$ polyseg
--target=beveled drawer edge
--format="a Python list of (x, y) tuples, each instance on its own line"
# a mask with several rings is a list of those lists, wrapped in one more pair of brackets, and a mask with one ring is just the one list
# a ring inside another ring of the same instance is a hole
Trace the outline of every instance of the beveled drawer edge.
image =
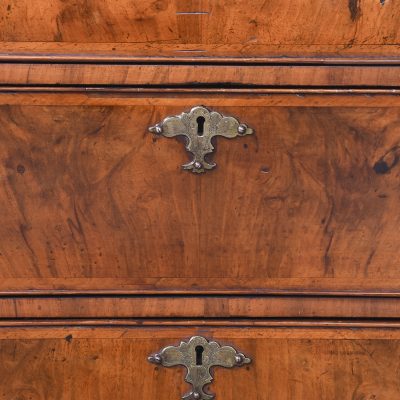
[(336, 329), (338, 328), (349, 329), (360, 329), (364, 328), (377, 329), (400, 329), (400, 320), (360, 319), (350, 319), (348, 320), (332, 319), (225, 319), (218, 318), (212, 319), (167, 319), (169, 318), (157, 319), (146, 318), (138, 319), (125, 318), (89, 319), (48, 319), (50, 318), (43, 319), (27, 318), (25, 319), (0, 319), (0, 329), (11, 327), (29, 328), (38, 327), (92, 327), (96, 328), (103, 327), (132, 327), (157, 327), (161, 328), (176, 327), (209, 327), (232, 328), (322, 328)]
[(0, 52), (0, 62), (25, 63), (52, 63), (57, 64), (80, 63), (103, 64), (101, 63), (114, 64), (161, 64), (175, 65), (196, 64), (223, 65), (294, 65), (326, 66), (333, 65), (337, 66), (360, 65), (400, 65), (400, 56), (390, 55), (386, 57), (376, 56), (377, 57), (369, 56), (361, 57), (351, 56), (340, 56), (336, 57), (315, 54), (310, 56), (293, 55), (283, 56), (218, 56), (196, 55), (196, 51), (175, 50), (175, 54), (166, 55), (162, 56), (158, 55), (114, 55), (82, 53), (77, 54), (47, 53), (42, 53), (28, 52), (24, 53)]
[(192, 296), (185, 295), (179, 296), (72, 296), (59, 295), (57, 296), (14, 296), (0, 297), (0, 318), (12, 319), (41, 318), (66, 318), (91, 319), (130, 318), (134, 319), (147, 318), (177, 318), (182, 319), (223, 318), (248, 319), (271, 318), (275, 319), (306, 318), (345, 319), (353, 318), (372, 319), (400, 319), (400, 297), (331, 297), (301, 296)]
[(292, 296), (367, 297), (400, 297), (400, 279), (379, 279), (371, 278), (367, 279), (325, 278), (272, 278), (268, 279), (256, 278), (243, 278), (238, 286), (237, 279), (219, 278), (211, 281), (207, 278), (196, 277), (190, 278), (149, 278), (143, 277), (140, 278), (3, 278), (0, 287), (0, 296), (55, 296), (64, 295), (79, 296), (94, 295), (98, 296), (141, 295), (182, 296), (180, 295), (203, 296), (231, 295), (236, 296), (244, 295), (265, 296)]
[(138, 87), (73, 86), (69, 87), (55, 86), (0, 86), (0, 105), (39, 106), (180, 106), (185, 105), (185, 109), (201, 104), (210, 107), (221, 107), (222, 101), (224, 107), (340, 107), (393, 107), (400, 106), (400, 88), (367, 88), (363, 89), (351, 88), (277, 88), (244, 87), (238, 88), (226, 88), (174, 87), (156, 87), (152, 88)]
[(9, 41), (1, 42), (0, 61), (59, 62), (108, 62), (112, 63), (125, 62), (182, 62), (201, 63), (205, 62), (222, 63), (232, 62), (249, 63), (268, 63), (359, 64), (388, 64), (399, 63), (400, 59), (399, 46), (395, 44), (352, 44), (350, 47), (348, 43), (336, 44), (261, 44), (253, 43), (244, 45), (240, 43), (230, 44), (216, 43), (212, 44), (200, 43), (147, 43), (73, 42), (50, 42), (36, 41), (32, 42)]
[(37, 85), (33, 86), (25, 85), (0, 85), (0, 94), (37, 94), (37, 95), (49, 93), (58, 94), (100, 94), (121, 95), (123, 94), (133, 96), (143, 95), (156, 96), (176, 94), (185, 95), (191, 94), (236, 95), (251, 95), (256, 97), (262, 95), (350, 95), (354, 96), (377, 95), (390, 95), (388, 96), (400, 95), (400, 84), (398, 88), (372, 87), (358, 88), (360, 87), (341, 87), (337, 88), (325, 87), (292, 87), (246, 86), (216, 87), (163, 86), (113, 86), (111, 87), (99, 85), (92, 86), (74, 85), (70, 86), (50, 85)]
[(346, 326), (327, 327), (321, 326), (294, 326), (290, 327), (282, 326), (259, 327), (247, 326), (203, 326), (199, 325), (187, 326), (173, 326), (153, 325), (131, 326), (123, 325), (119, 326), (105, 325), (101, 326), (85, 325), (35, 325), (4, 326), (0, 328), (0, 340), (16, 340), (61, 339), (74, 344), (74, 340), (100, 338), (114, 340), (151, 339), (151, 340), (168, 339), (175, 337), (179, 340), (191, 337), (195, 332), (213, 339), (219, 337), (228, 339), (231, 344), (234, 339), (247, 339), (256, 341), (263, 339), (271, 340), (275, 339), (326, 340), (362, 340), (366, 339), (389, 340), (400, 340), (400, 328), (396, 326), (372, 326), (354, 327), (350, 325)]
[(370, 87), (374, 86), (383, 87), (400, 87), (399, 65), (311, 65), (303, 64), (296, 66), (284, 64), (259, 64), (255, 65), (215, 64), (210, 65), (204, 64), (148, 64), (66, 63), (62, 64), (52, 63), (0, 63), (0, 85), (86, 85), (128, 86), (133, 85), (152, 86), (156, 85), (171, 86), (177, 86), (188, 85), (194, 87), (205, 85), (211, 85), (228, 88), (235, 85), (246, 86), (272, 86), (283, 87), (287, 86), (318, 87)]

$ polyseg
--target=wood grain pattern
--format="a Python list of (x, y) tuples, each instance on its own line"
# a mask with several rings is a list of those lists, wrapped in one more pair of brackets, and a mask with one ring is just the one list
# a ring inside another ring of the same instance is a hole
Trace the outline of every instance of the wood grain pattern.
[(65, 318), (97, 319), (112, 318), (230, 318), (328, 318), (332, 319), (345, 318), (362, 318), (366, 319), (381, 318), (400, 318), (400, 298), (392, 298), (366, 297), (360, 298), (355, 297), (277, 296), (198, 296), (114, 296), (110, 297), (94, 296), (87, 297), (75, 296), (62, 296), (56, 297), (33, 296), (27, 297), (0, 297), (0, 318), (14, 319), (19, 318)]
[(196, 327), (190, 328), (96, 328), (64, 328), (5, 328), (0, 331), (0, 377), (1, 397), (6, 400), (20, 398), (43, 399), (109, 400), (116, 398), (126, 400), (138, 397), (165, 400), (178, 399), (188, 387), (183, 380), (183, 369), (157, 367), (147, 362), (146, 357), (151, 353), (166, 345), (175, 344), (195, 334), (201, 334), (225, 344), (233, 345), (253, 358), (254, 362), (247, 367), (229, 370), (216, 369), (213, 387), (217, 399), (240, 400), (245, 392), (247, 397), (263, 400), (373, 399), (392, 400), (400, 395), (397, 373), (400, 353), (399, 329), (382, 330), (370, 329), (300, 329), (259, 328), (237, 329)]
[(253, 278), (239, 279), (234, 277), (213, 279), (210, 285), (210, 278), (205, 277), (185, 278), (166, 278), (162, 277), (154, 278), (142, 277), (108, 278), (86, 277), (76, 278), (61, 277), (55, 278), (1, 278), (0, 295), (10, 296), (15, 295), (46, 295), (50, 296), (59, 295), (149, 295), (166, 295), (170, 294), (179, 295), (185, 294), (202, 295), (234, 294), (239, 295), (247, 294), (268, 295), (301, 295), (363, 297), (400, 297), (400, 279), (371, 278), (361, 277), (352, 279), (335, 277), (311, 278)]
[[(109, 322), (95, 328), (76, 325), (54, 326), (42, 326), (34, 324), (30, 327), (5, 326), (0, 331), (0, 341), (7, 340), (65, 339), (69, 335), (74, 339), (125, 339), (134, 340), (138, 339), (155, 340), (163, 339), (165, 342), (172, 339), (176, 341), (184, 340), (194, 335), (202, 335), (211, 339), (220, 340), (233, 344), (239, 339), (306, 339), (310, 340), (333, 339), (348, 341), (355, 340), (400, 340), (400, 329), (390, 325), (373, 327), (355, 327), (351, 325), (352, 321), (346, 326), (334, 327), (330, 329), (320, 326), (313, 327), (312, 324), (300, 326), (293, 326), (288, 330), (288, 326), (272, 327), (252, 327), (253, 320), (249, 320), (248, 326), (237, 327), (204, 325), (183, 327), (169, 326), (167, 320), (160, 319), (160, 325), (152, 327), (133, 327), (128, 324), (114, 327)], [(180, 322), (185, 321), (178, 319), (175, 321)], [(254, 354), (247, 350), (250, 356)], [(287, 320), (288, 323), (297, 321)]]
[[(400, 81), (400, 10), (395, 0), (289, 0), (282, 2), (258, 0), (133, 0), (52, 0), (32, 2), (21, 0), (0, 4), (0, 280), (0, 400), (127, 400), (136, 399), (178, 400), (187, 389), (182, 368), (167, 369), (149, 364), (146, 356), (167, 345), (173, 345), (196, 334), (236, 347), (255, 360), (248, 368), (216, 371), (215, 391), (219, 400), (393, 400), (400, 397), (400, 269), (399, 239)], [(256, 136), (216, 142), (217, 169), (200, 177), (179, 169), (188, 158), (181, 141), (155, 138), (146, 129), (166, 116), (178, 114), (200, 103), (241, 120), (255, 129)]]
[(400, 106), (400, 89), (365, 89), (325, 88), (321, 89), (297, 88), (238, 88), (234, 89), (208, 88), (134, 88), (120, 87), (116, 88), (108, 87), (54, 87), (32, 86), (5, 86), (0, 89), (0, 105), (36, 105), (51, 106), (57, 104), (81, 106), (171, 106), (191, 108), (199, 104), (206, 104), (210, 107), (218, 107), (222, 104), (227, 107), (264, 107), (268, 106), (285, 107), (291, 106), (304, 107), (384, 107)]
[[(56, 0), (38, 1), (33, 9), (27, 0), (6, 3), (0, 9), (0, 39), (3, 43), (3, 53), (32, 54), (39, 52), (53, 56), (57, 53), (72, 54), (92, 54), (124, 56), (130, 55), (141, 56), (166, 54), (170, 56), (219, 57), (224, 55), (265, 57), (271, 54), (276, 57), (313, 55), (320, 54), (336, 57), (342, 53), (354, 55), (394, 55), (399, 56), (399, 34), (397, 25), (400, 14), (395, 1), (343, 0), (328, 2), (321, 0), (306, 1), (296, 0), (277, 2), (234, 0), (215, 1), (207, 0), (182, 1), (150, 0), (133, 1), (121, 0), (116, 3), (112, 0), (67, 2)], [(379, 46), (387, 46), (384, 50)]]
[(146, 128), (166, 116), (178, 114), (187, 108), (184, 98), (179, 106), (65, 106), (60, 102), (51, 106), (1, 106), (0, 155), (3, 177), (0, 201), (9, 206), (1, 210), (1, 277), (20, 281), (19, 288), (35, 288), (32, 279), (53, 279), (57, 288), (74, 289), (74, 279), (87, 290), (100, 289), (101, 279), (109, 279), (132, 280), (146, 289), (162, 288), (181, 291), (207, 287), (209, 291), (251, 289), (246, 280), (260, 281), (256, 289), (271, 289), (278, 281), (284, 288), (286, 279), (292, 290), (303, 289), (363, 290), (397, 290), (394, 284), (400, 279), (397, 226), (398, 171), (396, 162), (399, 134), (399, 108), (337, 107), (217, 107), (218, 111), (238, 117), (254, 128), (257, 135), (243, 140), (219, 141), (217, 153), (218, 169), (203, 176), (194, 176), (178, 168), (187, 158), (182, 143), (164, 139), (154, 141)]
[(125, 63), (141, 63), (145, 62), (158, 63), (189, 63), (196, 64), (209, 63), (272, 64), (353, 65), (400, 65), (399, 45), (316, 45), (281, 45), (277, 44), (261, 45), (253, 43), (244, 48), (241, 44), (228, 45), (219, 43), (196, 46), (191, 44), (123, 43), (82, 43), (60, 42), (2, 42), (0, 50), (0, 60), (16, 62), (54, 62)]
[(186, 329), (191, 327), (204, 328), (202, 327), (223, 329), (230, 328), (272, 328), (287, 329), (289, 334), (294, 331), (286, 328), (310, 329), (308, 328), (324, 328), (327, 332), (324, 337), (332, 337), (335, 333), (335, 329), (340, 328), (344, 328), (343, 332), (347, 332), (351, 329), (355, 329), (355, 332), (360, 332), (359, 328), (368, 328), (368, 330), (362, 330), (358, 337), (354, 334), (354, 338), (361, 339), (365, 337), (364, 333), (373, 331), (375, 338), (382, 338), (389, 329), (400, 328), (400, 322), (393, 319), (330, 319), (308, 318), (302, 319), (298, 318), (294, 319), (280, 318), (259, 318), (255, 319), (243, 318), (231, 318), (227, 319), (221, 318), (196, 319), (176, 318), (171, 319), (167, 318), (158, 319), (147, 318), (93, 318), (89, 319), (75, 318), (71, 319), (55, 318), (35, 318), (13, 319), (0, 319), (0, 326), (2, 331), (7, 332), (8, 338), (13, 334), (15, 339), (15, 330), (11, 331), (8, 329), (17, 327), (22, 329), (25, 334), (27, 328), (34, 328), (39, 330), (43, 328), (57, 329), (68, 329), (72, 327), (97, 329), (101, 330), (108, 329), (110, 327), (122, 329), (134, 327), (153, 327), (166, 329), (173, 328), (177, 328)]
[(338, 65), (328, 66), (244, 65), (188, 65), (168, 64), (164, 65), (140, 64), (77, 64), (69, 63), (65, 64), (21, 63), (0, 63), (0, 84), (5, 85), (127, 85), (173, 86), (175, 85), (188, 86), (214, 85), (231, 87), (248, 85), (255, 86), (287, 86), (344, 87), (348, 86), (357, 87), (371, 86), (392, 87), (398, 87), (400, 83), (399, 73), (400, 69), (398, 65), (374, 66), (342, 66)]

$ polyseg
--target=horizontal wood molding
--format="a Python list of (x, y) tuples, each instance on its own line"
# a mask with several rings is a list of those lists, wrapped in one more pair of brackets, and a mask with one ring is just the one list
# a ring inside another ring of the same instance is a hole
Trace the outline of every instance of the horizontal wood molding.
[(201, 297), (189, 296), (89, 296), (85, 297), (73, 296), (44, 297), (40, 296), (20, 297), (0, 297), (0, 318), (81, 318), (85, 319), (98, 318), (238, 318), (384, 318), (400, 318), (400, 298), (391, 298), (367, 297), (363, 298), (345, 297), (279, 296), (205, 296)]
[(400, 65), (400, 45), (394, 45), (306, 45), (260, 45), (253, 43), (243, 51), (243, 45), (237, 44), (230, 45), (224, 44), (205, 44), (201, 46), (197, 44), (174, 44), (106, 43), (42, 42), (0, 42), (0, 62), (31, 62), (64, 63), (82, 62), (87, 63), (139, 63), (143, 62), (152, 63), (236, 63), (247, 64), (251, 63), (280, 64), (303, 64), (319, 65), (323, 64), (340, 65)]
[[(71, 343), (80, 339), (111, 339), (120, 340), (143, 339), (151, 340), (166, 339), (172, 339), (178, 342), (197, 334), (215, 339), (222, 338), (226, 340), (237, 339), (246, 339), (253, 340), (282, 338), (286, 339), (325, 340), (366, 340), (370, 339), (395, 340), (400, 340), (400, 329), (396, 328), (385, 329), (380, 327), (370, 328), (351, 329), (340, 327), (329, 329), (322, 327), (294, 327), (290, 330), (286, 327), (272, 327), (268, 330), (263, 327), (249, 327), (245, 329), (241, 327), (180, 327), (169, 326), (139, 327), (100, 327), (68, 326), (52, 327), (48, 326), (16, 327), (10, 327), (0, 328), (0, 341), (9, 340), (61, 339)], [(165, 345), (174, 344), (164, 341)], [(153, 341), (154, 352), (158, 350), (154, 345)]]
[(179, 295), (183, 294), (192, 295), (246, 295), (250, 294), (265, 295), (289, 295), (353, 297), (400, 297), (400, 281), (396, 279), (371, 279), (323, 278), (279, 278), (261, 279), (251, 278), (243, 279), (239, 287), (235, 278), (224, 278), (212, 279), (212, 287), (210, 287), (210, 278), (199, 277), (195, 278), (92, 278), (3, 278), (0, 287), (0, 296), (25, 296), (38, 295), (42, 296), (65, 295), (140, 295), (144, 294), (153, 295)]
[(175, 106), (188, 108), (201, 104), (211, 107), (242, 107), (265, 107), (269, 106), (280, 107), (339, 107), (343, 106), (352, 107), (391, 107), (400, 105), (400, 89), (340, 89), (274, 88), (211, 89), (193, 88), (131, 88), (83, 87), (60, 87), (0, 86), (0, 105), (26, 105), (49, 106), (59, 104), (75, 106)]
[(25, 329), (30, 328), (68, 328), (72, 327), (101, 329), (107, 327), (116, 329), (125, 328), (133, 328), (154, 327), (162, 329), (178, 327), (185, 328), (191, 327), (196, 328), (210, 327), (227, 328), (266, 328), (270, 329), (283, 328), (287, 329), (296, 328), (316, 329), (320, 328), (339, 329), (400, 329), (400, 321), (396, 320), (382, 319), (378, 320), (368, 319), (300, 319), (280, 318), (282, 319), (265, 318), (249, 319), (239, 319), (235, 318), (227, 319), (220, 318), (198, 319), (181, 319), (183, 318), (169, 319), (165, 318), (161, 319), (141, 318), (143, 319), (123, 318), (113, 318), (81, 319), (77, 318), (71, 319), (53, 318), (35, 319), (28, 318), (24, 319), (0, 319), (0, 328), (4, 329), (16, 327)]
[(165, 85), (242, 85), (291, 86), (352, 86), (356, 87), (369, 86), (378, 86), (395, 87), (400, 86), (399, 67), (390, 65), (384, 66), (320, 66), (256, 65), (247, 66), (243, 65), (182, 65), (172, 64), (168, 65), (138, 64), (72, 64), (28, 63), (0, 63), (0, 84), (18, 85)]
[[(123, 63), (172, 64), (239, 64), (243, 65), (250, 64), (289, 64), (294, 66), (303, 64), (312, 65), (400, 65), (400, 57), (399, 46), (382, 46), (378, 48), (371, 46), (359, 47), (361, 54), (366, 54), (359, 56), (346, 52), (343, 46), (327, 48), (327, 52), (317, 51), (320, 47), (315, 47), (313, 52), (309, 52), (311, 46), (300, 46), (293, 51), (288, 51), (285, 56), (278, 53), (272, 48), (266, 49), (254, 46), (259, 54), (244, 56), (235, 56), (231, 48), (224, 46), (218, 46), (219, 53), (214, 52), (215, 46), (207, 46), (201, 49), (196, 49), (194, 45), (176, 46), (172, 47), (168, 46), (153, 50), (159, 54), (151, 54), (147, 51), (134, 49), (130, 52), (126, 50), (118, 53), (109, 51), (89, 51), (98, 45), (79, 44), (79, 48), (86, 48), (85, 52), (81, 51), (74, 54), (77, 45), (65, 46), (58, 48), (43, 46), (43, 43), (38, 43), (36, 48), (31, 51), (18, 51), (21, 45), (13, 43), (3, 43), (0, 52), (0, 62), (51, 63), (105, 63), (116, 64)], [(329, 51), (337, 51), (336, 55), (331, 55)], [(5, 47), (9, 51), (4, 51)], [(61, 49), (65, 49), (63, 53)]]

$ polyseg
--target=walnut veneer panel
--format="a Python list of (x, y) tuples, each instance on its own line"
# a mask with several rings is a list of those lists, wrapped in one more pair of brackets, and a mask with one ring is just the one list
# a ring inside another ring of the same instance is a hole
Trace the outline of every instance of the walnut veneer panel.
[(0, 85), (47, 85), (102, 86), (112, 85), (119, 86), (188, 87), (192, 86), (239, 87), (251, 86), (258, 87), (291, 87), (295, 88), (308, 87), (345, 87), (362, 88), (366, 86), (387, 87), (399, 88), (400, 84), (400, 68), (395, 65), (380, 66), (376, 65), (353, 66), (331, 65), (318, 66), (310, 65), (301, 66), (275, 65), (224, 65), (220, 64), (206, 65), (201, 64), (193, 65), (165, 64), (122, 64), (102, 63), (98, 64), (86, 63), (0, 63)]
[(234, 107), (214, 106), (217, 111), (237, 117), (255, 129), (256, 135), (230, 141), (219, 139), (216, 155), (217, 169), (200, 176), (179, 169), (188, 157), (181, 142), (164, 138), (156, 140), (146, 128), (168, 115), (175, 115), (189, 108), (185, 98), (174, 97), (175, 106), (151, 105), (121, 106), (63, 105), (75, 95), (61, 94), (52, 106), (4, 105), (0, 108), (1, 203), (8, 205), (0, 210), (0, 270), (2, 290), (45, 288), (99, 290), (105, 278), (105, 288), (114, 289), (118, 280), (143, 291), (161, 289), (173, 291), (198, 290), (279, 290), (288, 286), (293, 290), (348, 290), (380, 292), (389, 289), (398, 293), (399, 271), (398, 157), (400, 108), (396, 106), (378, 107), (333, 106), (335, 95), (328, 96), (329, 107), (290, 107), (281, 102), (279, 107), (248, 106), (245, 99)]
[(3, 56), (40, 55), (51, 57), (58, 55), (84, 58), (97, 56), (130, 58), (151, 56), (172, 58), (233, 57), (268, 57), (272, 58), (291, 57), (336, 57), (342, 55), (352, 57), (399, 57), (399, 38), (398, 22), (400, 14), (396, 1), (384, 0), (340, 0), (336, 1), (314, 0), (289, 0), (282, 2), (255, 0), (226, 0), (222, 1), (208, 0), (140, 0), (64, 1), (58, 0), (36, 1), (34, 6), (27, 0), (5, 2), (0, 10), (0, 51)]
[(255, 318), (329, 318), (333, 319), (344, 318), (383, 319), (400, 318), (400, 301), (399, 297), (335, 296), (249, 296), (216, 295), (210, 296), (190, 296), (186, 295), (164, 296), (137, 296), (121, 295), (107, 296), (103, 295), (81, 296), (63, 295), (59, 292), (57, 296), (31, 296), (0, 297), (0, 319), (46, 319), (54, 324), (60, 319), (107, 319), (116, 318), (120, 319), (145, 318), (216, 318), (220, 319)]
[(123, 400), (138, 398), (166, 400), (177, 399), (190, 388), (184, 381), (183, 368), (164, 368), (155, 366), (147, 362), (147, 356), (167, 345), (175, 345), (197, 333), (216, 340), (223, 344), (233, 345), (254, 359), (253, 363), (245, 367), (233, 369), (216, 368), (212, 388), (218, 399), (241, 400), (245, 394), (247, 399), (274, 400), (368, 399), (393, 400), (400, 396), (398, 376), (400, 353), (400, 338), (399, 329), (374, 329), (262, 328), (214, 328), (210, 327), (172, 328), (160, 327), (148, 328), (83, 328), (79, 327), (51, 328), (28, 327), (24, 328), (4, 328), (0, 330), (0, 397), (5, 400), (13, 400), (17, 398), (44, 399), (109, 400), (117, 398)]

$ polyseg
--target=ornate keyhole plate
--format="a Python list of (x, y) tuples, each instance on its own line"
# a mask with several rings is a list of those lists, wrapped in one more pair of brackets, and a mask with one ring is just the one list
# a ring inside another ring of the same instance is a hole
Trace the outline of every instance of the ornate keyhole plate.
[(212, 400), (215, 396), (204, 391), (204, 386), (212, 382), (213, 378), (210, 370), (212, 367), (219, 366), (227, 368), (248, 364), (252, 361), (243, 354), (238, 352), (232, 346), (220, 346), (220, 344), (214, 341), (209, 341), (201, 336), (194, 336), (187, 342), (181, 342), (179, 346), (169, 346), (163, 349), (158, 353), (152, 355), (147, 359), (153, 363), (160, 364), (166, 367), (171, 367), (181, 365), (187, 368), (187, 374), (184, 380), (192, 385), (192, 390), (181, 398), (184, 400)]
[(217, 164), (205, 160), (205, 156), (213, 152), (212, 137), (221, 136), (228, 138), (233, 138), (252, 134), (253, 130), (233, 117), (229, 116), (224, 116), (215, 111), (211, 111), (203, 106), (196, 106), (187, 113), (185, 112), (180, 115), (167, 117), (161, 123), (149, 128), (150, 132), (169, 138), (176, 136), (185, 136), (187, 140), (186, 145), (186, 150), (193, 154), (193, 159), (188, 163), (182, 166), (185, 170), (190, 170), (196, 173), (201, 173), (214, 168)]

